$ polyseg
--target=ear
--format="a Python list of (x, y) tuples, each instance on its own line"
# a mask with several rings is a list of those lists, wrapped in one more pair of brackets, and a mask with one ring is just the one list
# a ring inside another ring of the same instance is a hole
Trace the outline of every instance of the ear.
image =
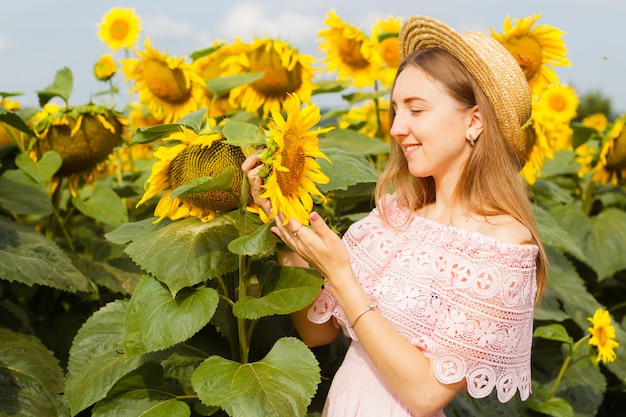
[(473, 108), (471, 108), (468, 114), (467, 125), (466, 137), (469, 138), (470, 134), (476, 141), (479, 137), (483, 131), (483, 116), (477, 104)]

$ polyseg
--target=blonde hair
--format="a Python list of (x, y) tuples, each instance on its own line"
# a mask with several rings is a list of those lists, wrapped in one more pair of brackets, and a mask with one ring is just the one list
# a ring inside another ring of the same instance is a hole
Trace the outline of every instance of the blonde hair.
[[(462, 206), (465, 211), (482, 216), (509, 215), (527, 227), (533, 237), (531, 243), (539, 247), (536, 264), (537, 268), (537, 294), (536, 301), (540, 299), (547, 275), (547, 258), (543, 247), (539, 239), (538, 230), (528, 196), (528, 192), (519, 173), (526, 162), (515, 150), (503, 133), (494, 111), (487, 98), (476, 82), (459, 61), (447, 52), (439, 48), (433, 47), (412, 52), (404, 59), (397, 71), (398, 75), (408, 66), (418, 67), (443, 86), (455, 100), (468, 109), (477, 105), (483, 115), (483, 131), (475, 145), (473, 151), (462, 172), (454, 192), (454, 197)], [(414, 211), (435, 201), (435, 185), (432, 177), (421, 178), (411, 175), (399, 144), (392, 140), (388, 164), (381, 174), (376, 187), (375, 198), (377, 202), (392, 190), (401, 204)], [(390, 224), (384, 205), (380, 205), (379, 210), (383, 219)], [(390, 127), (393, 123), (395, 112), (390, 108)]]

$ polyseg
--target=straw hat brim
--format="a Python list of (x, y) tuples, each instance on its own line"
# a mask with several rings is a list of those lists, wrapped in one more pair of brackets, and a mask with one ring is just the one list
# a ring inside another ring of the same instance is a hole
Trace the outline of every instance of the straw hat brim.
[(532, 107), (531, 89), (518, 63), (508, 50), (492, 37), (485, 33), (474, 31), (459, 33), (440, 21), (427, 16), (414, 16), (404, 22), (399, 33), (400, 54), (403, 58), (415, 50), (432, 47), (438, 47), (450, 53), (461, 63), (476, 80), (492, 106), (502, 131), (518, 154), (524, 158), (526, 157), (526, 141), (521, 128), (531, 117)]

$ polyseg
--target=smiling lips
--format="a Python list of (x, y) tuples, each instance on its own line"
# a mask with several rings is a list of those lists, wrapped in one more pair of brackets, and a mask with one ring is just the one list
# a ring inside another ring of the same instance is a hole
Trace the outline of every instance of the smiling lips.
[(404, 154), (405, 158), (407, 157), (418, 149), (423, 145), (419, 144), (413, 144), (404, 147)]

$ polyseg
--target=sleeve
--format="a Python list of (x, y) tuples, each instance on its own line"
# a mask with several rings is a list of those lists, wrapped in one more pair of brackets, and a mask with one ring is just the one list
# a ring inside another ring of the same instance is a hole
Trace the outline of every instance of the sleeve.
[(413, 344), (421, 349), (427, 357), (434, 359), (435, 376), (441, 383), (454, 383), (466, 378), (468, 394), (475, 398), (487, 397), (495, 387), (500, 402), (508, 402), (519, 389), (521, 400), (527, 400), (531, 390), (531, 357), (534, 299), (536, 291), (536, 273), (534, 258), (525, 263), (520, 262), (513, 266), (485, 263), (488, 267), (482, 266), (467, 260), (449, 259), (449, 262), (440, 263), (439, 280), (441, 288), (442, 307), (438, 314), (433, 332), (428, 335), (422, 335), (412, 340)]

